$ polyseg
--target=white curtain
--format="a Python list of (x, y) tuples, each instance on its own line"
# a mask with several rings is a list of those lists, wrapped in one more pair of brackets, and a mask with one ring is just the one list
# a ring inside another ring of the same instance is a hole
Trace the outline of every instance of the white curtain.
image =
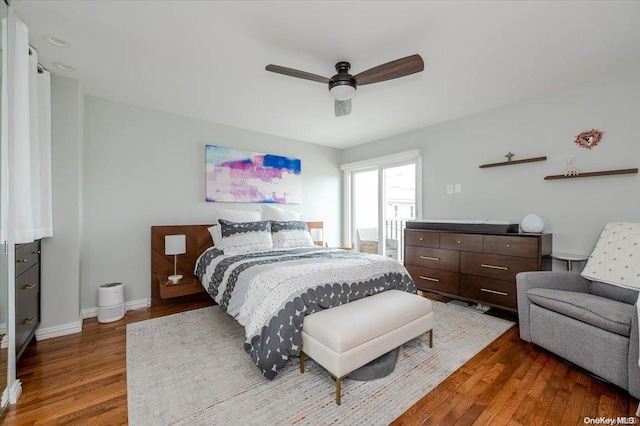
[(12, 67), (14, 74), (14, 99), (10, 101), (14, 111), (14, 168), (14, 197), (15, 243), (27, 243), (45, 237), (52, 236), (51, 173), (51, 123), (50, 76), (47, 71), (38, 72), (37, 52), (28, 46), (28, 30), (25, 24), (16, 18), (14, 55), (15, 59)]

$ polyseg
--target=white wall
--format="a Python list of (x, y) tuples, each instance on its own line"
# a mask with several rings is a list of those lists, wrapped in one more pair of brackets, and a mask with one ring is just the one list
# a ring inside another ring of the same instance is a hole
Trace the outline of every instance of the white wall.
[[(52, 97), (52, 154), (53, 225), (54, 229), (53, 237), (42, 239), (41, 282), (41, 324), (37, 337), (42, 338), (44, 333), (49, 337), (58, 334), (67, 334), (71, 330), (79, 331), (81, 327), (80, 306), (80, 256), (82, 240), (82, 182), (81, 167), (82, 163), (83, 97), (78, 80), (52, 75), (51, 83)], [(60, 325), (64, 330), (55, 331)]]
[(339, 244), (341, 211), (341, 179), (338, 150), (260, 133), (87, 96), (85, 100), (84, 191), (84, 243), (82, 253), (82, 309), (97, 307), (97, 288), (103, 283), (124, 282), (127, 302), (150, 298), (150, 226), (155, 225), (186, 224), (207, 224), (212, 222), (211, 213), (214, 207), (254, 208), (259, 205), (212, 203), (205, 202), (205, 145), (210, 144), (296, 157), (302, 159), (302, 176), (303, 196), (301, 205), (285, 205), (281, 207), (303, 211), (304, 220), (321, 220), (325, 222), (325, 235), (330, 244)]
[[(519, 222), (527, 213), (536, 213), (544, 219), (546, 231), (553, 232), (553, 251), (590, 253), (601, 230), (609, 221), (640, 221), (640, 174), (560, 180), (543, 180), (546, 175), (565, 174), (567, 158), (573, 158), (576, 165), (582, 172), (640, 167), (640, 71), (635, 69), (538, 98), (355, 147), (342, 151), (341, 164), (420, 147), (423, 157), (423, 218), (478, 219), (507, 219)], [(547, 155), (548, 161), (483, 169), (478, 168), (481, 164), (505, 161), (504, 155), (509, 151), (516, 153), (514, 160)], [(591, 150), (580, 147), (573, 142), (577, 134), (594, 128), (605, 132), (602, 141)], [(460, 194), (446, 195), (446, 185), (460, 183), (463, 189)]]

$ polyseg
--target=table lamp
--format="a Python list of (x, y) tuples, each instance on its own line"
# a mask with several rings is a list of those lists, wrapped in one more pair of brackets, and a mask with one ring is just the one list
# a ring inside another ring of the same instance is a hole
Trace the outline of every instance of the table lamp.
[(165, 255), (174, 255), (174, 274), (168, 277), (169, 281), (173, 283), (178, 283), (183, 276), (177, 274), (177, 255), (186, 253), (186, 235), (165, 235)]
[(310, 231), (311, 237), (315, 244), (319, 244), (318, 243), (322, 245), (323, 237), (323, 229), (321, 228), (311, 228)]

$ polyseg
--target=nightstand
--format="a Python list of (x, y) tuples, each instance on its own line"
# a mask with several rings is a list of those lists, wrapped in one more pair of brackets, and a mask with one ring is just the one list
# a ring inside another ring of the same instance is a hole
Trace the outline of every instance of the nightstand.
[(589, 255), (580, 254), (558, 253), (551, 253), (551, 257), (558, 260), (566, 261), (567, 267), (567, 271), (573, 271), (573, 262), (583, 262), (589, 259)]
[(159, 290), (161, 299), (166, 299), (199, 293), (204, 291), (204, 289), (196, 279), (192, 278), (186, 277), (177, 282), (178, 283), (169, 282), (166, 277), (158, 279)]
[(339, 249), (351, 251), (354, 250), (354, 245), (350, 246), (352, 247), (343, 246), (335, 247), (330, 247), (334, 249)]

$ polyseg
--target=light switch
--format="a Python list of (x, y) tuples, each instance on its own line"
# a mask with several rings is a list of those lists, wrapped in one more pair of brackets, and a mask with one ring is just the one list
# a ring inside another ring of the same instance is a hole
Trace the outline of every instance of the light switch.
[(461, 193), (461, 184), (455, 184), (454, 188), (454, 192), (457, 193)]
[(446, 187), (446, 192), (449, 196), (450, 195), (454, 193), (454, 188), (453, 184), (447, 184)]

